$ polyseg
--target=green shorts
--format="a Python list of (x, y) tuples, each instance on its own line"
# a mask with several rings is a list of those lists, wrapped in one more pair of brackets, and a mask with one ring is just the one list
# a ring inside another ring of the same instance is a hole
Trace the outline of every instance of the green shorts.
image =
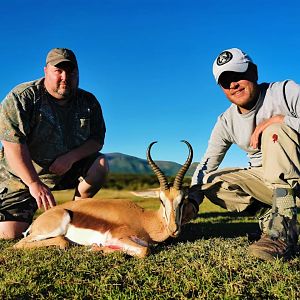
[[(5, 182), (5, 187), (0, 188), (0, 221), (16, 221), (25, 222), (30, 224), (37, 209), (37, 205), (35, 200), (30, 194), (28, 189), (19, 189), (15, 188), (13, 183), (9, 182), (7, 185)], [(100, 153), (96, 153), (73, 164), (72, 168), (65, 174), (60, 177), (57, 184), (51, 190), (56, 190), (73, 189), (78, 185), (80, 177), (84, 177), (91, 166), (95, 160), (99, 157), (99, 158), (104, 155)], [(47, 176), (43, 175), (43, 180), (47, 181)], [(49, 178), (53, 178), (53, 174), (49, 174)]]
[(29, 193), (28, 189), (24, 190), (13, 191), (5, 187), (0, 190), (0, 221), (17, 221), (31, 223), (34, 215), (37, 209), (37, 205), (35, 200)]

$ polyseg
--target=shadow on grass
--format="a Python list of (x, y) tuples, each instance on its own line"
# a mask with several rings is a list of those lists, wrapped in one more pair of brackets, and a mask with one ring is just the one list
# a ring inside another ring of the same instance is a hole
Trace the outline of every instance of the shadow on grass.
[(191, 241), (195, 241), (199, 239), (208, 239), (218, 237), (230, 238), (234, 238), (242, 236), (246, 236), (249, 234), (259, 234), (259, 228), (258, 224), (253, 217), (249, 217), (249, 215), (243, 213), (221, 212), (212, 212), (208, 213), (203, 213), (199, 214), (197, 218), (193, 221), (183, 226), (182, 231), (179, 237), (175, 239), (168, 239), (166, 243), (174, 243)]
[[(248, 236), (249, 240), (252, 241), (256, 239), (260, 232), (258, 221), (252, 214), (252, 216), (247, 212), (226, 212), (216, 212), (200, 213), (194, 221), (183, 226), (180, 236), (172, 241), (183, 242), (190, 241), (194, 241), (200, 239), (208, 239), (216, 237), (233, 238), (243, 236)], [(298, 216), (300, 213), (300, 207), (297, 210)]]

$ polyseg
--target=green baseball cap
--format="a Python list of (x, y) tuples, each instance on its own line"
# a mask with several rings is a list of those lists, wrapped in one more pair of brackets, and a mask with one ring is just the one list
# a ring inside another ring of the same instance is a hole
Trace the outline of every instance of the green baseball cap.
[(74, 67), (78, 68), (77, 61), (76, 57), (72, 50), (71, 50), (64, 48), (55, 48), (51, 50), (50, 50), (47, 56), (46, 61), (46, 66), (48, 63), (50, 64), (54, 66), (55, 66), (62, 62), (68, 62), (75, 66)]

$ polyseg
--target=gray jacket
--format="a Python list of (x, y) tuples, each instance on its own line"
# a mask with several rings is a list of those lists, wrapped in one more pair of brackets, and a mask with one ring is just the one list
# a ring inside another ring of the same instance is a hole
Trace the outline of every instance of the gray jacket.
[(300, 86), (290, 79), (282, 82), (264, 83), (259, 85), (261, 91), (257, 102), (254, 108), (246, 114), (241, 114), (238, 110), (237, 106), (233, 104), (223, 113), (218, 118), (210, 137), (207, 149), (201, 161), (197, 167), (192, 179), (192, 185), (201, 183), (204, 175), (217, 169), (221, 163), (226, 153), (232, 144), (236, 144), (247, 153), (249, 159), (249, 163), (251, 167), (261, 166), (262, 156), (260, 149), (254, 149), (249, 145), (251, 136), (256, 126), (265, 120), (271, 117), (279, 114), (284, 115), (284, 123), (296, 131), (300, 133)]

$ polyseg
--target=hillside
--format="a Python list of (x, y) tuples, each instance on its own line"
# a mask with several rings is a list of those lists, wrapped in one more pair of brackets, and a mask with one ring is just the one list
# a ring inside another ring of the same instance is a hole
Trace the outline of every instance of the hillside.
[[(152, 175), (153, 173), (151, 169), (148, 164), (147, 160), (124, 154), (120, 153), (107, 153), (106, 155), (108, 159), (109, 164), (111, 173), (120, 174), (139, 174)], [(164, 172), (166, 176), (174, 176), (180, 169), (181, 165), (177, 163), (168, 161), (155, 161), (159, 168)], [(196, 167), (197, 163), (193, 163), (189, 169), (186, 175), (191, 177)]]

